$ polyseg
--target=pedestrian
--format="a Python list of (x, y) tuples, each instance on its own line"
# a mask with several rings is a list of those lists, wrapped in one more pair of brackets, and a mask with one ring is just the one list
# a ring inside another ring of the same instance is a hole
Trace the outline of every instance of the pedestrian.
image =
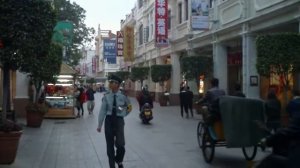
[(241, 85), (238, 83), (236, 83), (234, 87), (235, 90), (232, 96), (243, 97), (247, 97), (245, 95), (241, 90)]
[[(127, 116), (132, 109), (129, 99), (125, 95), (120, 92), (119, 88), (122, 81), (119, 77), (115, 75), (111, 75), (108, 79), (109, 79), (109, 90), (103, 97), (98, 119), (98, 124), (97, 131), (100, 132), (102, 131), (102, 125), (104, 120), (104, 125), (107, 150), (107, 154), (109, 162), (110, 168), (115, 168), (115, 162), (119, 168), (123, 168), (123, 160), (125, 153), (124, 121), (124, 117)], [(115, 153), (114, 145), (117, 148)]]
[(204, 116), (207, 120), (208, 122), (212, 122), (212, 123), (217, 120), (220, 120), (219, 103), (218, 105), (220, 97), (225, 95), (225, 91), (223, 89), (219, 89), (219, 81), (217, 78), (213, 78), (211, 81), (211, 87), (206, 93), (202, 99), (196, 102), (196, 104), (198, 104), (202, 105), (207, 104), (208, 106), (208, 114), (203, 114), (208, 116)]
[(269, 130), (274, 130), (276, 132), (277, 130), (280, 126), (280, 119), (281, 107), (281, 103), (278, 99), (274, 90), (270, 90), (267, 96), (266, 104), (266, 108), (267, 124), (267, 128), (271, 129)]
[(87, 107), (89, 114), (93, 114), (93, 110), (95, 105), (94, 98), (95, 90), (94, 92), (93, 87), (91, 83), (88, 87), (87, 92), (86, 90), (87, 102)]
[[(84, 116), (84, 110), (83, 105), (86, 101), (86, 95), (85, 91), (83, 87), (80, 87), (79, 90), (79, 98), (78, 96), (79, 100), (79, 104), (78, 109), (79, 107), (78, 111), (79, 112), (81, 109), (81, 116)], [(80, 114), (78, 113), (79, 115), (78, 117), (80, 118)]]
[(80, 102), (80, 88), (76, 85), (75, 84), (74, 91), (75, 105), (75, 106), (77, 110), (77, 118), (80, 118), (81, 105)]
[(292, 118), (296, 118), (294, 117), (300, 118), (300, 94), (299, 90), (293, 90), (293, 99), (288, 103), (287, 108), (287, 112), (289, 113), (289, 117)]
[(147, 88), (148, 87), (143, 87), (141, 94), (138, 96), (137, 100), (139, 104), (140, 111), (141, 111), (143, 106), (147, 103), (151, 106), (152, 109), (153, 107), (153, 101), (151, 96)]
[(186, 99), (189, 112), (190, 110), (191, 116), (192, 118), (193, 116), (193, 93), (194, 92), (190, 91), (190, 87), (188, 85), (186, 88)]
[(183, 81), (180, 85), (180, 89), (179, 98), (180, 103), (181, 117), (183, 117), (184, 103), (184, 97), (186, 90), (185, 92), (185, 87)]

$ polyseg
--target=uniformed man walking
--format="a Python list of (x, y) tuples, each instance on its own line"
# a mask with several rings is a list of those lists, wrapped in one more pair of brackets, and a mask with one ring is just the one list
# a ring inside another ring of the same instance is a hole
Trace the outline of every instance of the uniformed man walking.
[[(125, 149), (124, 126), (124, 117), (127, 116), (132, 109), (129, 99), (119, 90), (120, 85), (122, 81), (118, 76), (112, 75), (108, 78), (109, 80), (109, 87), (110, 89), (103, 97), (98, 120), (98, 127), (96, 131), (101, 132), (102, 125), (105, 118), (105, 135), (107, 147), (107, 153), (109, 161), (110, 168), (115, 168), (115, 162), (119, 168), (123, 168), (123, 164), (122, 164), (125, 153)], [(114, 147), (114, 146), (116, 146), (116, 153)]]

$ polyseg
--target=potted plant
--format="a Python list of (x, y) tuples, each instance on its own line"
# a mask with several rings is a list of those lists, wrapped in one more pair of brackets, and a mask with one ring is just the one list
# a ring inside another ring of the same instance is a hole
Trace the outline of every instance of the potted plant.
[[(163, 90), (165, 80), (166, 81), (170, 79), (171, 75), (172, 65), (168, 64), (164, 65), (152, 65), (151, 68), (151, 78), (153, 82), (158, 83), (159, 83), (162, 88), (162, 92)], [(161, 106), (166, 106), (168, 101), (169, 101), (169, 96), (167, 91), (165, 91), (161, 93), (160, 92), (159, 98), (159, 102)]]
[(0, 164), (11, 164), (15, 159), (19, 142), (19, 140), (22, 134), (22, 127), (14, 122), (9, 120), (4, 120), (0, 125)]
[[(132, 67), (131, 70), (129, 77), (133, 82), (138, 81), (142, 82), (141, 83), (141, 91), (143, 86), (143, 81), (148, 78), (149, 72), (149, 67)], [(139, 98), (141, 92), (140, 92), (136, 94), (136, 98), (138, 99), (138, 96)]]
[(36, 61), (38, 66), (32, 66), (28, 67), (28, 71), (30, 71), (29, 98), (29, 102), (26, 107), (26, 116), (27, 126), (32, 127), (40, 127), (42, 123), (45, 113), (49, 110), (45, 103), (45, 93), (43, 85), (46, 85), (48, 82), (55, 83), (56, 77), (59, 74), (62, 61), (62, 47), (54, 43), (50, 43), (50, 48), (47, 54), (45, 55), (43, 60)]

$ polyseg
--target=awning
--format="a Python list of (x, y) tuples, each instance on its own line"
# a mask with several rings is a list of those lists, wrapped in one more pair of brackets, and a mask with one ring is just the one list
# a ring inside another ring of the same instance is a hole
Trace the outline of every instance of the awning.
[(62, 75), (72, 75), (76, 74), (76, 70), (75, 70), (71, 67), (68, 65), (64, 63), (61, 64), (60, 73)]

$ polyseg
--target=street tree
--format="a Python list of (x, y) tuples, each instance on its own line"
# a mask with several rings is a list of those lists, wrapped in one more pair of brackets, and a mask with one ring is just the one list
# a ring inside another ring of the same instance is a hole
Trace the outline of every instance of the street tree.
[[(56, 15), (50, 3), (46, 1), (36, 0), (28, 0), (24, 1), (16, 0), (0, 0), (0, 39), (3, 43), (3, 46), (0, 50), (0, 59), (3, 76), (3, 90), (2, 117), (2, 124), (6, 119), (6, 114), (7, 108), (10, 108), (10, 71), (13, 70), (19, 70), (28, 73), (34, 74), (34, 71), (40, 71), (43, 66), (36, 66), (38, 61), (40, 64), (48, 58), (51, 41), (52, 32), (56, 22)], [(39, 65), (45, 65), (44, 63)]]
[(199, 91), (200, 76), (202, 75), (205, 75), (206, 77), (210, 75), (212, 71), (212, 60), (210, 57), (202, 56), (190, 56), (186, 57), (183, 57), (181, 60), (181, 74), (185, 76), (183, 77), (187, 80), (194, 80), (196, 83)]
[(258, 36), (256, 40), (257, 52), (257, 61), (256, 68), (258, 72), (261, 76), (270, 77), (270, 75), (277, 75), (280, 79), (284, 92), (284, 104), (286, 104), (288, 100), (287, 92), (290, 88), (292, 80), (293, 80), (292, 76), (299, 70), (300, 66), (300, 35), (292, 33), (279, 33), (281, 34), (276, 34), (262, 35)]
[(74, 27), (72, 39), (72, 43), (71, 43), (67, 46), (65, 46), (66, 52), (66, 63), (71, 66), (75, 66), (79, 64), (79, 60), (82, 58), (82, 54), (81, 49), (85, 47), (87, 46), (85, 45), (91, 45), (92, 39), (93, 41), (93, 36), (95, 32), (94, 28), (88, 27), (87, 26), (84, 22), (86, 17), (86, 11), (80, 6), (74, 2), (72, 3), (68, 0), (53, 0), (54, 10), (56, 11), (57, 15), (57, 21), (67, 21), (72, 23)]
[(133, 82), (138, 81), (142, 82), (141, 83), (141, 89), (143, 86), (143, 81), (148, 78), (149, 73), (149, 69), (151, 68), (148, 67), (132, 67), (131, 69), (130, 78)]

